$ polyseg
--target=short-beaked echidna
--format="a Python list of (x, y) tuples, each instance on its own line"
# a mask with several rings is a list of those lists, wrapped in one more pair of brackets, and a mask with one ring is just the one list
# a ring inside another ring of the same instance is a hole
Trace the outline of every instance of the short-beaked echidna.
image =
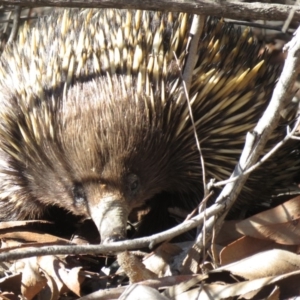
[[(21, 31), (17, 42), (7, 46), (1, 58), (0, 79), (0, 220), (22, 219), (41, 217), (48, 207), (57, 206), (66, 209), (74, 214), (92, 218), (99, 230), (102, 241), (125, 237), (126, 221), (131, 210), (152, 199), (163, 202), (165, 198), (182, 207), (195, 207), (203, 198), (202, 173), (199, 155), (185, 97), (182, 97), (182, 82), (175, 56), (183, 70), (186, 57), (186, 48), (192, 16), (182, 13), (171, 13), (105, 9), (96, 11), (88, 10), (70, 10), (39, 20), (35, 28), (24, 27)], [(199, 44), (197, 64), (194, 69), (189, 97), (205, 162), (207, 179), (224, 180), (231, 174), (243, 147), (246, 132), (253, 128), (268, 102), (277, 74), (258, 53), (259, 49), (248, 30), (242, 33), (221, 21), (208, 19)], [(270, 197), (278, 187), (292, 181), (293, 171), (285, 161), (272, 161), (267, 168), (275, 167), (270, 176), (266, 166), (251, 176), (240, 197), (240, 201), (252, 206)], [(273, 135), (268, 146), (283, 137), (285, 130), (282, 126)], [(281, 155), (287, 157), (290, 149), (281, 150)]]

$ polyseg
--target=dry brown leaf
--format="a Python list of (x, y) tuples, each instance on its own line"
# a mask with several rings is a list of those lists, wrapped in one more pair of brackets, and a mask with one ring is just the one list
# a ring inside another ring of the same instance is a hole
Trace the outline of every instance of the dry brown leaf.
[(46, 273), (44, 274), (47, 279), (47, 286), (43, 289), (39, 295), (40, 300), (41, 299), (58, 300), (59, 298), (59, 290), (56, 282), (54, 278), (49, 275), (49, 274)]
[(89, 294), (80, 298), (80, 300), (96, 300), (100, 299), (102, 300), (115, 299), (119, 299), (120, 295), (126, 290), (126, 287), (124, 286), (120, 287), (107, 289), (101, 289), (95, 292)]
[[(175, 297), (174, 296), (174, 300), (187, 300), (191, 299), (212, 300), (210, 299), (218, 300), (229, 299), (235, 297), (246, 295), (250, 293), (254, 293), (251, 295), (259, 295), (258, 299), (266, 299), (271, 296), (270, 287), (273, 289), (273, 286), (278, 285), (280, 289), (283, 284), (285, 280), (296, 281), (299, 283), (300, 278), (300, 271), (296, 271), (290, 273), (278, 276), (272, 276), (248, 281), (231, 284), (218, 283), (208, 284), (204, 284), (199, 287), (195, 289), (190, 290)], [(283, 293), (281, 288), (280, 298), (284, 300), (283, 295), (298, 295), (299, 289), (299, 284), (296, 286), (291, 286), (289, 290), (285, 293)]]
[(47, 283), (47, 279), (39, 272), (37, 257), (34, 257), (26, 259), (23, 260), (24, 264), (22, 272), (21, 293), (26, 299), (30, 300), (36, 295), (45, 287)]
[[(271, 289), (270, 293), (269, 294), (268, 290), (263, 291), (269, 295), (265, 296), (264, 294), (264, 300), (279, 300), (280, 292), (280, 288), (277, 286), (276, 286), (271, 290), (272, 286), (269, 287), (270, 291)], [(258, 293), (261, 293), (263, 289), (257, 289), (259, 290), (252, 291), (242, 295), (238, 298), (246, 299), (250, 299), (248, 300), (254, 299), (262, 295)], [(266, 287), (268, 287), (267, 285)]]
[(0, 299), (3, 300), (20, 300), (19, 296), (13, 293), (5, 292), (1, 293), (0, 291)]
[(0, 279), (0, 288), (2, 292), (11, 292), (17, 295), (20, 295), (21, 291), (21, 283), (22, 275), (21, 273), (17, 273), (17, 274), (10, 275)]
[(1, 239), (0, 242), (1, 240), (1, 245), (0, 254), (1, 252), (10, 251), (11, 249), (15, 249), (18, 248), (23, 245), (20, 241), (8, 239)]
[[(186, 282), (195, 277), (199, 278), (199, 280), (197, 281), (203, 280), (208, 278), (208, 276), (206, 275), (180, 275), (176, 276), (171, 276), (160, 278), (147, 280), (142, 282), (139, 282), (139, 285), (143, 286), (147, 286), (152, 288), (157, 289), (164, 287), (175, 286), (179, 285), (181, 283)], [(80, 298), (80, 300), (86, 300), (107, 299), (115, 299), (119, 298), (122, 293), (124, 292), (127, 287), (123, 286), (121, 287), (99, 290), (93, 293), (87, 295)], [(143, 294), (142, 297), (144, 296)]]
[(273, 290), (269, 296), (269, 297), (265, 299), (267, 300), (279, 300), (280, 298), (280, 290), (278, 286), (275, 286)]
[(267, 239), (272, 240), (280, 244), (293, 245), (298, 245), (300, 240), (300, 196), (292, 199), (274, 208), (256, 215), (240, 222), (236, 226), (237, 230), (241, 233), (245, 235), (262, 239)]
[(22, 227), (26, 227), (31, 224), (50, 224), (52, 223), (48, 221), (38, 220), (25, 220), (21, 221), (15, 221), (1, 222), (0, 225), (0, 231), (2, 231), (8, 229), (12, 229), (16, 227), (17, 227), (20, 229)]
[(143, 261), (143, 263), (146, 267), (148, 269), (159, 276), (160, 277), (171, 275), (171, 270), (170, 272), (171, 267), (170, 265), (173, 261), (175, 256), (182, 252), (182, 248), (181, 248), (180, 244), (176, 244), (164, 243), (163, 244), (159, 246), (156, 250), (147, 256)]
[(300, 257), (292, 252), (281, 250), (275, 249), (258, 253), (252, 256), (231, 264), (226, 265), (211, 272), (212, 273), (218, 272), (224, 270), (228, 271), (235, 275), (237, 275), (249, 280), (259, 278), (270, 276), (275, 276), (295, 271), (300, 269)]
[[(34, 257), (17, 261), (11, 268), (12, 271), (17, 272), (22, 272), (22, 295), (30, 300), (37, 294), (43, 298), (40, 299), (58, 299), (60, 295), (70, 290), (79, 296), (80, 296), (80, 285), (84, 279), (79, 274), (80, 268), (76, 267), (69, 271), (66, 267), (66, 264), (56, 256), (48, 256)], [(20, 282), (19, 286), (21, 286)]]
[(245, 258), (250, 256), (260, 251), (275, 248), (273, 247), (275, 243), (275, 242), (267, 240), (257, 239), (250, 237), (245, 236), (224, 247), (220, 253), (220, 261), (221, 265), (226, 265), (233, 262), (238, 261)]
[(11, 232), (0, 234), (0, 239), (12, 239), (21, 241), (26, 242), (39, 242), (39, 244), (46, 243), (62, 243), (67, 244), (71, 243), (69, 241), (65, 239), (59, 238), (53, 235), (43, 233), (39, 233), (32, 231), (17, 231), (15, 232)]
[(59, 238), (53, 235), (35, 231), (30, 229), (30, 224), (50, 224), (46, 221), (12, 221), (10, 222), (6, 222), (0, 223), (0, 233), (1, 247), (0, 252), (11, 251), (9, 250), (18, 249), (23, 247), (36, 246), (44, 246), (62, 244), (70, 244), (70, 241), (62, 238)]
[(259, 252), (274, 249), (274, 248), (291, 251), (292, 252), (296, 252), (298, 249), (298, 247), (293, 245), (280, 245), (275, 243), (274, 241), (268, 240), (259, 239), (247, 236), (245, 236), (224, 247), (220, 253), (220, 261), (221, 265), (225, 265), (243, 259), (252, 255)]
[(277, 276), (271, 276), (238, 283), (229, 284), (221, 283), (203, 284), (199, 287), (192, 289), (173, 298), (175, 300), (188, 300), (192, 299), (197, 300), (210, 300), (212, 299), (217, 300), (230, 299), (234, 297), (240, 297), (242, 299), (253, 299), (254, 295), (256, 299), (279, 299), (277, 297), (279, 292), (275, 286), (277, 286), (280, 291), (280, 300), (299, 295), (299, 290), (300, 270), (289, 273)]
[(61, 277), (60, 278), (60, 273), (61, 269), (65, 269), (65, 263), (56, 256), (41, 256), (43, 257), (38, 257), (38, 263), (39, 269), (43, 271), (43, 272), (47, 278), (47, 279), (51, 278), (51, 283), (54, 290), (58, 289), (57, 290), (60, 294), (67, 291), (67, 288)]
[(68, 271), (64, 268), (60, 268), (58, 271), (59, 275), (60, 275), (61, 279), (68, 288), (68, 289), (74, 293), (78, 296), (81, 296), (81, 290), (80, 286), (82, 282), (83, 282), (85, 278), (82, 276), (80, 276), (79, 272), (81, 271), (81, 267), (75, 267)]
[(163, 294), (165, 296), (169, 298), (167, 299), (172, 299), (176, 298), (176, 296), (181, 294), (187, 291), (198, 284), (198, 283), (202, 281), (207, 277), (204, 275), (197, 275), (199, 276), (194, 276), (194, 277), (184, 282), (182, 282), (166, 289)]
[(240, 222), (241, 221), (233, 220), (229, 220), (231, 221), (226, 221), (224, 222), (220, 231), (215, 241), (216, 244), (225, 246), (234, 241), (242, 237), (242, 234), (237, 231), (236, 228), (236, 224)]
[(159, 293), (157, 290), (150, 287), (138, 284), (133, 284), (129, 286), (128, 286), (124, 292), (123, 292), (119, 298), (119, 300), (141, 300), (139, 299), (148, 300), (154, 300), (152, 299), (161, 300), (168, 300), (170, 299), (166, 297)]

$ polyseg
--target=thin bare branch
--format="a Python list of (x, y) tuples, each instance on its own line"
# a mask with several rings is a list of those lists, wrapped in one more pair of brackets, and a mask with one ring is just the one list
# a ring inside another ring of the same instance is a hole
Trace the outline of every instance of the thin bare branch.
[(68, 7), (113, 8), (141, 9), (150, 10), (182, 11), (194, 14), (213, 15), (219, 17), (223, 17), (236, 19), (285, 20), (289, 14), (291, 10), (295, 10), (293, 20), (300, 21), (300, 9), (299, 5), (296, 9), (293, 5), (287, 5), (267, 3), (260, 3), (256, 2), (252, 3), (241, 2), (233, 0), (222, 1), (208, 0), (190, 0), (186, 1), (178, 0), (147, 0), (143, 1), (139, 0), (90, 0), (86, 1), (82, 0), (74, 0), (72, 1), (66, 0), (1, 0), (0, 4), (5, 5), (16, 5), (29, 7), (46, 6)]
[(8, 42), (9, 43), (10, 43), (14, 41), (17, 35), (19, 27), (20, 21), (21, 10), (22, 10), (21, 6), (17, 6), (14, 10), (14, 14), (13, 25)]
[[(204, 158), (202, 154), (201, 148), (197, 133), (193, 115), (191, 107), (190, 102), (189, 94), (193, 75), (193, 71), (197, 61), (198, 57), (198, 49), (199, 41), (205, 25), (206, 19), (206, 15), (194, 15), (190, 33), (189, 41), (187, 45), (188, 49), (187, 48), (188, 54), (183, 74), (180, 69), (181, 78), (182, 78), (184, 92), (187, 103), (192, 124), (196, 143), (198, 151), (199, 151), (201, 167), (202, 167), (202, 174), (204, 190), (204, 198), (208, 195), (206, 180), (205, 165)], [(176, 57), (177, 64), (180, 70), (179, 64)]]
[[(166, 231), (147, 237), (131, 240), (120, 241), (104, 245), (74, 245), (58, 246), (30, 247), (0, 253), (0, 262), (25, 258), (35, 256), (65, 254), (63, 255), (72, 254), (100, 254), (121, 252), (125, 250), (138, 249), (147, 247), (151, 248), (155, 245), (164, 241), (172, 238), (196, 227), (203, 223), (204, 217), (204, 212), (195, 217), (182, 223), (181, 224)], [(224, 205), (216, 204), (205, 210), (205, 217), (208, 218), (219, 213), (224, 210)]]

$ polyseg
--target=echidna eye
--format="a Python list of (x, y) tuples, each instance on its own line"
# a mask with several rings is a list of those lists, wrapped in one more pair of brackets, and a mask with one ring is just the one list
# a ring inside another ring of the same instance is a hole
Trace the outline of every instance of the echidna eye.
[(140, 185), (140, 182), (138, 176), (134, 174), (129, 174), (128, 177), (129, 189), (131, 194), (135, 194), (138, 190)]
[(86, 200), (85, 192), (83, 187), (81, 183), (75, 183), (72, 190), (73, 196), (74, 201), (76, 205), (82, 205)]
[(130, 187), (131, 191), (135, 191), (137, 188), (139, 184), (138, 180), (137, 180), (133, 182)]

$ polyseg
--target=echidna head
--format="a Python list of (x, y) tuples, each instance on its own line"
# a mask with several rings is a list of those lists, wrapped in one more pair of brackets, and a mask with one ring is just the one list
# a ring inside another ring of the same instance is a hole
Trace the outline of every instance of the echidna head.
[[(125, 88), (124, 78), (112, 79), (103, 77), (94, 81), (76, 84), (63, 96), (55, 99), (53, 93), (45, 102), (34, 98), (26, 104), (16, 100), (14, 104), (15, 120), (6, 118), (7, 128), (0, 131), (13, 138), (6, 138), (7, 142), (2, 148), (9, 157), (7, 169), (13, 169), (14, 182), (19, 188), (18, 192), (14, 188), (14, 197), (10, 197), (10, 202), (37, 203), (33, 215), (48, 205), (56, 205), (71, 211), (75, 214), (92, 217), (100, 233), (102, 242), (124, 238), (127, 219), (132, 208), (142, 205), (144, 201), (163, 191), (187, 189), (187, 185), (183, 184), (184, 178), (179, 177), (185, 167), (180, 163), (178, 150), (176, 144), (172, 142), (172, 126), (164, 121), (164, 107), (149, 97)], [(13, 174), (7, 171), (6, 190), (13, 190), (9, 177)], [(18, 206), (19, 217), (24, 217), (25, 211), (22, 206)], [(15, 121), (15, 126), (7, 125)], [(169, 132), (164, 128), (170, 128)], [(5, 122), (1, 125), (5, 127)]]

